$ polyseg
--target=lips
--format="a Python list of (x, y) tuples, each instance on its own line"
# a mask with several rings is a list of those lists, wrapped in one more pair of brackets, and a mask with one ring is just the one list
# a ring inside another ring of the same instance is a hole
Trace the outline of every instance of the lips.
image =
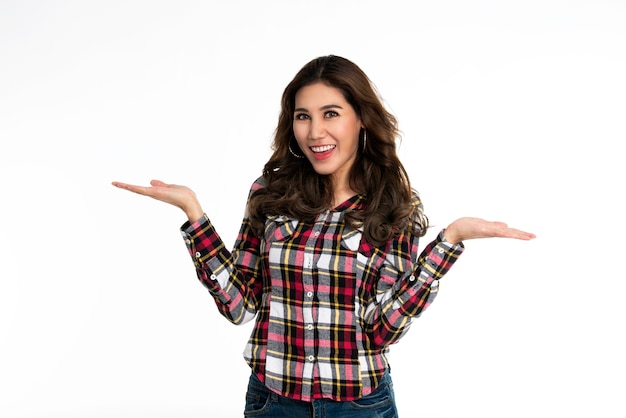
[(318, 160), (322, 160), (328, 158), (332, 154), (336, 147), (336, 145), (321, 145), (323, 146), (318, 146), (310, 147), (310, 148), (313, 153), (313, 157)]

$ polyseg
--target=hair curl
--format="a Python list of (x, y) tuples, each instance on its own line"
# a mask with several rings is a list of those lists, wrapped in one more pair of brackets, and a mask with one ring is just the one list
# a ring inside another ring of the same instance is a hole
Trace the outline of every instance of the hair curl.
[(272, 145), (273, 153), (264, 167), (263, 174), (266, 186), (257, 190), (249, 197), (248, 211), (253, 227), (259, 232), (263, 231), (267, 214), (292, 216), (304, 222), (313, 222), (316, 216), (329, 208), (333, 201), (332, 182), (330, 176), (317, 174), (306, 158), (297, 159), (289, 151), (290, 143), (294, 152), (301, 152), (294, 140), (293, 123), (296, 93), (303, 87), (319, 82), (338, 89), (360, 118), (367, 132), (367, 143), (364, 150), (360, 137), (359, 156), (351, 169), (349, 181), (353, 190), (365, 196), (365, 207), (362, 211), (346, 213), (346, 219), (352, 227), (357, 222), (362, 222), (366, 239), (373, 245), (379, 246), (384, 244), (402, 229), (409, 227), (420, 236), (424, 235), (428, 226), (428, 220), (417, 203), (407, 173), (396, 152), (396, 139), (400, 137), (396, 118), (386, 110), (375, 88), (367, 76), (356, 64), (342, 57), (331, 55), (313, 59), (302, 68), (284, 90), (281, 101), (281, 110)]

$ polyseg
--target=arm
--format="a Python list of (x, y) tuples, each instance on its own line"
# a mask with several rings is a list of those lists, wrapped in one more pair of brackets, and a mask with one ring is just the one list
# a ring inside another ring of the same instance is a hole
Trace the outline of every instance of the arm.
[[(188, 249), (192, 257), (199, 278), (212, 294), (221, 313), (232, 322), (240, 324), (254, 318), (262, 290), (261, 281), (261, 273), (258, 269), (258, 257), (259, 239), (253, 234), (248, 222), (245, 218), (232, 254), (228, 251), (203, 211), (194, 192), (186, 186), (167, 184), (158, 180), (152, 180), (147, 187), (118, 182), (112, 182), (114, 186), (170, 204), (183, 210), (189, 219), (181, 228)], [(256, 182), (253, 189), (261, 186)]]
[(203, 215), (201, 219), (193, 223), (187, 222), (180, 228), (187, 247), (194, 263), (199, 280), (211, 293), (221, 314), (234, 324), (242, 324), (251, 320), (255, 315), (260, 305), (261, 295), (263, 291), (259, 252), (260, 240), (252, 231), (250, 224), (247, 218), (243, 220), (239, 234), (232, 253), (228, 251), (207, 217)]
[(411, 324), (412, 319), (420, 316), (425, 309), (433, 302), (438, 293), (439, 281), (449, 270), (463, 252), (465, 246), (461, 243), (454, 245), (444, 241), (444, 235), (442, 230), (433, 241), (428, 244), (414, 262), (410, 256), (418, 254), (418, 237), (411, 235), (401, 235), (388, 255), (380, 271), (377, 287), (376, 302), (368, 307), (366, 320), (370, 326), (368, 333), (371, 342), (380, 347), (387, 346), (396, 342), (406, 333)]
[(370, 326), (368, 333), (372, 342), (381, 347), (397, 342), (409, 328), (412, 318), (418, 317), (433, 301), (438, 293), (439, 281), (448, 271), (464, 250), (463, 241), (473, 239), (495, 237), (529, 240), (535, 238), (535, 234), (508, 227), (505, 223), (488, 221), (478, 218), (459, 218), (442, 231), (435, 240), (428, 244), (414, 263), (410, 259), (411, 254), (418, 254), (418, 237), (409, 234), (399, 236), (381, 269), (377, 287), (377, 302), (368, 308), (366, 320)]

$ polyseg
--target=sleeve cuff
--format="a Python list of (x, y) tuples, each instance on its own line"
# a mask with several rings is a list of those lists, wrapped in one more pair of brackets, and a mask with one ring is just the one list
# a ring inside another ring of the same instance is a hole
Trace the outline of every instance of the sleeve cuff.
[(200, 268), (205, 262), (216, 254), (223, 247), (223, 243), (211, 223), (206, 214), (203, 217), (193, 223), (188, 221), (183, 224), (180, 229), (188, 251), (194, 262), (197, 268)]

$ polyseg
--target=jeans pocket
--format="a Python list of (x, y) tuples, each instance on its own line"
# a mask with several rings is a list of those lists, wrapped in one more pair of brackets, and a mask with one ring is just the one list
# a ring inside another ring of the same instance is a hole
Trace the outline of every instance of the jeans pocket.
[(272, 399), (271, 393), (254, 375), (250, 380), (246, 394), (246, 400), (244, 412), (244, 416), (259, 416), (265, 413), (269, 409)]
[(350, 402), (352, 408), (360, 410), (374, 410), (383, 407), (392, 406), (394, 402), (393, 395), (388, 383), (386, 381), (382, 381), (378, 388), (373, 392), (365, 396)]

